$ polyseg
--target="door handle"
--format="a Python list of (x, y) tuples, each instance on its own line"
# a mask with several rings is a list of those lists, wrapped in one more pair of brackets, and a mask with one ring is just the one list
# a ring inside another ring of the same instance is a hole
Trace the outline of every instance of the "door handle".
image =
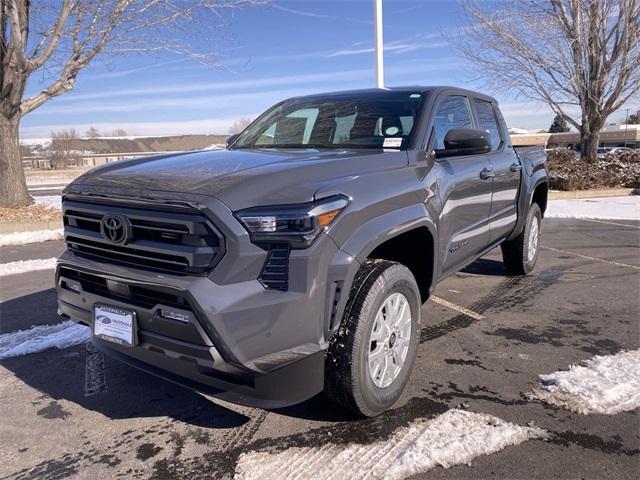
[(522, 166), (518, 163), (513, 163), (510, 167), (510, 171), (513, 172), (519, 172), (522, 168)]
[(485, 168), (480, 172), (480, 178), (484, 180), (487, 180), (491, 178), (495, 177), (495, 173), (493, 169)]

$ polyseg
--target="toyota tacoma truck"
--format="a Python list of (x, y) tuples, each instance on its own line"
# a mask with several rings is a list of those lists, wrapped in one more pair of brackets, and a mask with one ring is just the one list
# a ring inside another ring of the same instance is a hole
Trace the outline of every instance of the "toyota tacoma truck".
[(421, 308), (440, 281), (500, 245), (507, 274), (526, 275), (536, 264), (548, 186), (544, 157), (536, 152), (514, 150), (496, 100), (486, 95), (453, 87), (401, 87), (320, 94), (287, 99), (265, 112), (220, 150), (181, 153), (119, 161), (95, 168), (71, 183), (63, 193), (64, 236), (67, 248), (57, 262), (56, 277), (59, 314), (91, 327), (97, 348), (149, 373), (229, 401), (264, 408), (277, 408), (301, 402), (323, 391), (330, 399), (362, 416), (376, 416), (394, 404), (408, 382), (416, 356), (420, 329), (438, 319), (421, 317)]

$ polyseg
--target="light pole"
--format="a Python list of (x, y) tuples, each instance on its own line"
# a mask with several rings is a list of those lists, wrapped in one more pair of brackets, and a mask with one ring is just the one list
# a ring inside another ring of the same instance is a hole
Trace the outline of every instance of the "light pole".
[(374, 23), (375, 43), (376, 73), (376, 88), (384, 88), (384, 62), (383, 39), (383, 27), (382, 4), (382, 0), (374, 0)]
[(627, 148), (627, 139), (628, 133), (629, 115), (629, 110), (627, 107), (626, 111), (625, 128), (625, 136), (624, 143), (625, 141), (624, 147)]

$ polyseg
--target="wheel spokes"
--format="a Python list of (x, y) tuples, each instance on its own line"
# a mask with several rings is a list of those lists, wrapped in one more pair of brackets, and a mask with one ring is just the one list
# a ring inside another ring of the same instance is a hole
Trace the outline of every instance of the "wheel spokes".
[(379, 309), (374, 320), (370, 336), (370, 349), (368, 357), (369, 374), (375, 385), (381, 388), (385, 388), (392, 384), (402, 370), (410, 346), (411, 330), (411, 309), (407, 298), (402, 294), (396, 292), (387, 297)]

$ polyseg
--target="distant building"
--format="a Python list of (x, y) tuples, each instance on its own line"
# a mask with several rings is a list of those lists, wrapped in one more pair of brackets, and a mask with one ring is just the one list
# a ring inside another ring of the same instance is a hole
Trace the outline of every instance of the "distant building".
[[(223, 148), (226, 136), (222, 135), (182, 135), (178, 136), (152, 137), (132, 137), (112, 138), (108, 137), (72, 139), (70, 147), (73, 154), (73, 159), (67, 162), (69, 167), (91, 167), (120, 160), (152, 155), (219, 148)], [(24, 149), (22, 160), (25, 168), (44, 169), (52, 168), (51, 155), (48, 151), (48, 139), (43, 139), (42, 145), (31, 142)]]
[[(568, 148), (574, 150), (579, 151), (580, 147), (580, 136), (578, 132), (551, 133), (515, 133), (518, 129), (511, 129), (511, 138), (513, 146), (544, 146), (547, 148)], [(600, 147), (626, 147), (634, 149), (640, 149), (640, 125), (609, 125), (601, 130), (600, 137)]]

